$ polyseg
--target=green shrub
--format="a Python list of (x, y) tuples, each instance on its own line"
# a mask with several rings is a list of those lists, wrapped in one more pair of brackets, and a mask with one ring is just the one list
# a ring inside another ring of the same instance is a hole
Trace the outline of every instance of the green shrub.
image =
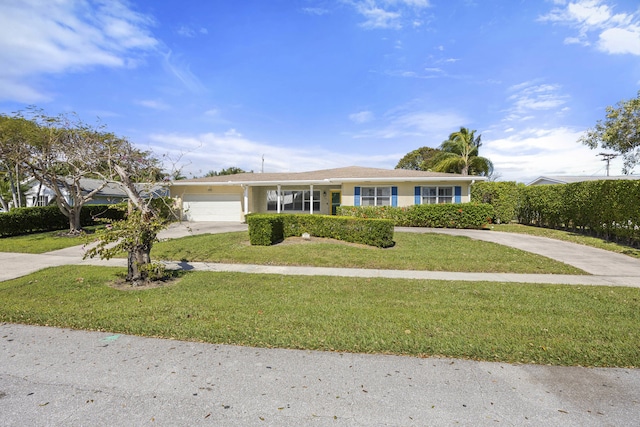
[(251, 214), (246, 216), (246, 221), (248, 225), (250, 243), (253, 245), (269, 246), (285, 239), (282, 215), (266, 214)]
[[(69, 227), (69, 221), (56, 205), (52, 206), (20, 208), (16, 208), (6, 213), (0, 213), (0, 236), (5, 237), (40, 232), (59, 230), (63, 230)], [(110, 220), (118, 220), (123, 218), (126, 212), (117, 205), (84, 205), (81, 211), (81, 226), (95, 225), (97, 218), (102, 218)]]
[(251, 245), (271, 245), (292, 236), (301, 236), (305, 233), (317, 237), (330, 238), (355, 243), (360, 243), (378, 247), (389, 247), (394, 245), (393, 238), (393, 222), (388, 220), (378, 220), (322, 215), (294, 214), (251, 214), (246, 217), (249, 228), (249, 236)]
[(492, 222), (497, 223), (508, 223), (515, 219), (520, 205), (520, 188), (525, 186), (512, 181), (507, 182), (482, 182), (474, 184), (471, 188), (471, 201), (475, 203), (485, 203), (493, 206), (494, 212)]
[(342, 206), (337, 209), (339, 215), (363, 218), (387, 219), (393, 221), (395, 226), (450, 228), (470, 228), (475, 229), (482, 228), (490, 223), (494, 214), (493, 207), (488, 204), (466, 203), (462, 204), (437, 204), (415, 205), (407, 207), (391, 207), (387, 206), (377, 207), (368, 206), (364, 207)]
[(640, 245), (640, 180), (599, 180), (555, 185), (544, 185), (521, 188), (521, 205), (517, 214), (519, 222), (528, 225), (534, 225), (551, 228), (561, 228), (586, 232), (602, 238), (632, 245)]

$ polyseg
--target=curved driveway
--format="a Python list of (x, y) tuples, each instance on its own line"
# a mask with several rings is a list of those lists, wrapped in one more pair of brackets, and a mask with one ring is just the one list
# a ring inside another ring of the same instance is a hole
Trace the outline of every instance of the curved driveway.
[(633, 258), (625, 255), (583, 245), (542, 237), (522, 234), (484, 230), (440, 229), (424, 228), (397, 227), (395, 231), (421, 233), (436, 233), (468, 237), (473, 239), (486, 241), (508, 246), (547, 257), (573, 266), (594, 275), (605, 276), (615, 276), (640, 277), (640, 259)]

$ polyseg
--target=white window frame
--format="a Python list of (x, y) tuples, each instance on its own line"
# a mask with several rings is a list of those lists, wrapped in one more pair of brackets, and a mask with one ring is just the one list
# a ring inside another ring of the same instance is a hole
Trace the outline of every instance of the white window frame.
[(33, 206), (47, 206), (49, 201), (49, 197), (45, 194), (46, 195), (33, 196)]
[[(360, 206), (392, 206), (392, 186), (374, 186), (372, 187), (361, 187), (360, 194)], [(369, 190), (373, 190), (373, 195), (369, 194), (365, 195), (366, 192), (372, 192)], [(387, 189), (388, 195), (383, 194), (385, 189), (386, 191)]]
[[(455, 200), (455, 190), (454, 186), (421, 186), (421, 195), (420, 200), (421, 204), (453, 204)], [(435, 195), (427, 195), (425, 189), (435, 190)], [(444, 194), (446, 190), (449, 190), (450, 194)]]
[[(280, 212), (310, 212), (311, 202), (311, 190), (295, 189), (280, 190)], [(267, 211), (272, 212), (278, 210), (277, 190), (267, 190)], [(320, 190), (313, 190), (313, 212), (317, 212), (320, 211)], [(302, 200), (299, 203), (301, 209), (294, 209), (298, 200)], [(285, 204), (289, 196), (293, 202)]]

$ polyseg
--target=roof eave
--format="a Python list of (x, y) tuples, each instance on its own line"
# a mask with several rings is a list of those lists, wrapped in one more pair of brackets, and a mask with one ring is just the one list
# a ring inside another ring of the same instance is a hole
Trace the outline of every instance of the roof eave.
[(432, 177), (366, 177), (344, 178), (330, 178), (319, 180), (281, 180), (259, 181), (210, 181), (188, 182), (172, 182), (170, 186), (262, 186), (285, 185), (325, 185), (363, 182), (378, 183), (421, 182), (461, 181), (471, 182), (472, 181), (484, 181), (489, 178), (481, 176), (434, 176)]

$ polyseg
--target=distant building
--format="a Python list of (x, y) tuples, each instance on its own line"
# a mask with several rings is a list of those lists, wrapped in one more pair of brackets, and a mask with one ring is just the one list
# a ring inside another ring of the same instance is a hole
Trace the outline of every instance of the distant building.
[[(30, 188), (25, 192), (26, 204), (27, 207), (38, 206), (45, 206), (55, 204), (56, 193), (52, 189), (45, 185), (41, 185), (39, 181), (32, 179), (26, 183)], [(86, 204), (113, 204), (122, 202), (127, 200), (128, 196), (120, 185), (110, 183), (105, 186), (93, 196), (92, 200)], [(147, 188), (150, 184), (136, 184), (143, 197), (148, 197), (149, 193), (153, 197), (161, 197), (169, 195), (167, 188), (158, 184), (154, 184), (149, 192)], [(103, 184), (103, 180), (84, 178), (80, 180), (80, 186), (83, 193), (88, 193), (99, 187)], [(72, 205), (73, 201), (66, 189), (61, 186), (62, 193), (68, 203)]]
[(564, 184), (577, 182), (605, 180), (636, 180), (640, 179), (640, 175), (622, 175), (620, 176), (541, 176), (527, 184), (527, 186), (555, 184)]

